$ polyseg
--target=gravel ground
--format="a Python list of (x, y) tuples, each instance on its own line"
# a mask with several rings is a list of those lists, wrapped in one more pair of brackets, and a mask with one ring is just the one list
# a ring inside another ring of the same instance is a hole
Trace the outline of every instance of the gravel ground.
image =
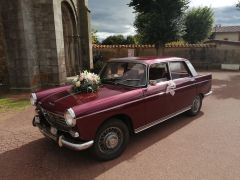
[(66, 149), (58, 148), (56, 144), (46, 139), (39, 133), (37, 129), (32, 127), (31, 123), (33, 115), (33, 108), (28, 108), (24, 111), (5, 114), (0, 114), (0, 179), (45, 179), (76, 179), (80, 180), (89, 179), (139, 179), (180, 179), (187, 180), (191, 179), (230, 180), (239, 180), (240, 176), (240, 73), (232, 72), (213, 72), (213, 88), (214, 94), (204, 100), (202, 111), (197, 117), (189, 117), (181, 115), (132, 137), (127, 149), (121, 157), (115, 160), (108, 162), (98, 162), (92, 159), (88, 151), (80, 152), (76, 152)]

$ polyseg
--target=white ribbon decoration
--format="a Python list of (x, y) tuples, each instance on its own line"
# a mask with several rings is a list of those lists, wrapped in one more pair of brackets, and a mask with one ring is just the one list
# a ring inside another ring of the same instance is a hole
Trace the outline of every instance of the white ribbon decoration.
[(167, 94), (170, 93), (173, 97), (175, 95), (175, 91), (176, 85), (174, 82), (175, 81), (170, 80), (172, 81), (169, 81), (167, 87), (166, 92)]

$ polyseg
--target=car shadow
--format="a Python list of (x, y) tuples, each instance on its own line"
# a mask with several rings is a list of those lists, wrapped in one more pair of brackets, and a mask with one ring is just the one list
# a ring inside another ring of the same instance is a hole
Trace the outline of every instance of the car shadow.
[(142, 151), (167, 137), (173, 133), (187, 125), (193, 121), (198, 119), (203, 116), (203, 112), (200, 112), (198, 116), (194, 117), (189, 117), (183, 114), (171, 119), (145, 131), (131, 137), (128, 147), (121, 157), (111, 161), (105, 162), (100, 162), (93, 159), (89, 151), (76, 152), (64, 148), (60, 148), (54, 143), (45, 138), (44, 138), (31, 142), (16, 149), (5, 152), (0, 155), (0, 179), (72, 179), (93, 179), (104, 173), (110, 169), (125, 161), (129, 161), (134, 160), (134, 156), (135, 156)]
[(213, 85), (213, 89), (214, 93), (213, 94), (216, 98), (221, 99), (225, 99), (229, 98), (240, 99), (240, 75), (232, 75), (229, 80), (225, 80), (213, 79), (212, 83)]

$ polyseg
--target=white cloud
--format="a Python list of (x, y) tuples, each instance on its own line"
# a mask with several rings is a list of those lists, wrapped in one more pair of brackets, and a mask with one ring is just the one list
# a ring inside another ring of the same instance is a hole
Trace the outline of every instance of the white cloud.
[(191, 0), (190, 6), (209, 6), (214, 8), (215, 7), (233, 6), (235, 6), (237, 2), (237, 0)]
[[(135, 35), (135, 30), (133, 24), (135, 17), (134, 10), (127, 5), (131, 0), (105, 0), (101, 1), (97, 0), (89, 0), (89, 7), (91, 11), (92, 19), (92, 27), (98, 31), (97, 35), (101, 41), (102, 40), (109, 36), (121, 34), (125, 36), (130, 35)], [(240, 24), (240, 13), (235, 6), (238, 0), (191, 0), (190, 7), (197, 6), (209, 6), (213, 8), (215, 13), (216, 24), (229, 25), (236, 25)]]

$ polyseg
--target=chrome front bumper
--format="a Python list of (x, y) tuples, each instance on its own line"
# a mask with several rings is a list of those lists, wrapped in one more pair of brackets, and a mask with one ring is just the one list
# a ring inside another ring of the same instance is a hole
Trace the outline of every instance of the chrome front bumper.
[(54, 135), (41, 125), (40, 120), (36, 117), (34, 117), (33, 122), (33, 126), (37, 126), (42, 134), (46, 137), (52, 140), (53, 140), (58, 143), (59, 147), (64, 147), (77, 151), (81, 151), (89, 148), (94, 144), (94, 140), (83, 143), (77, 144), (78, 143), (73, 143), (66, 139), (63, 135), (57, 136)]
[(204, 94), (204, 97), (206, 97), (210, 96), (213, 92), (213, 91), (208, 92), (210, 93)]

